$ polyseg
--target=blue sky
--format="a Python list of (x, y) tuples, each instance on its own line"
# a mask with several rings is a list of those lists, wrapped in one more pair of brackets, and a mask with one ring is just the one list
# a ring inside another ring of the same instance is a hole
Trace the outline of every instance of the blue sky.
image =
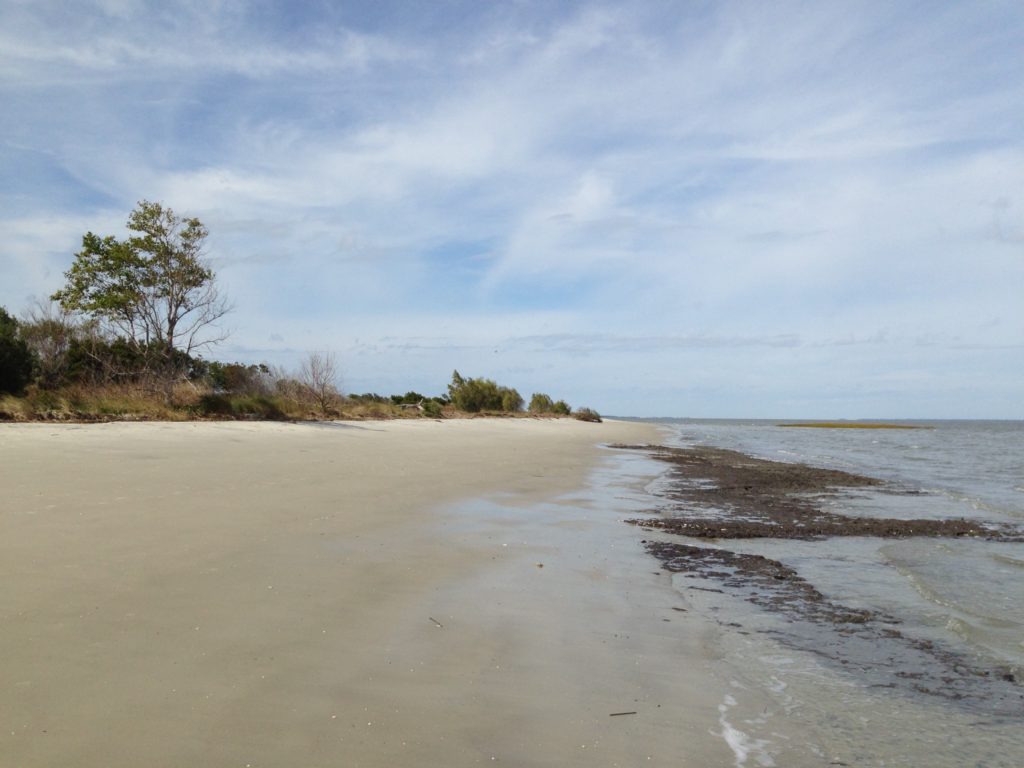
[(232, 336), (213, 357), (293, 366), (312, 349), (337, 353), (346, 392), (443, 391), (453, 369), (617, 414), (734, 417), (1024, 418), (1024, 7), (1018, 2), (420, 2), (61, 2), (0, 0), (0, 303), (17, 312), (58, 288), (85, 231), (122, 235), (128, 213), (139, 199), (157, 200), (208, 225), (210, 257), (237, 310), (228, 318)]

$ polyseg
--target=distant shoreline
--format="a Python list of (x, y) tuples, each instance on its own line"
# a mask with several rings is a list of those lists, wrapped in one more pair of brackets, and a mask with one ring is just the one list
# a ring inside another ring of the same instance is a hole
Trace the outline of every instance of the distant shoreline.
[(841, 422), (818, 422), (796, 423), (780, 423), (775, 426), (789, 428), (845, 429), (890, 429), (903, 430), (926, 429), (934, 429), (934, 426), (890, 423), (858, 422)]

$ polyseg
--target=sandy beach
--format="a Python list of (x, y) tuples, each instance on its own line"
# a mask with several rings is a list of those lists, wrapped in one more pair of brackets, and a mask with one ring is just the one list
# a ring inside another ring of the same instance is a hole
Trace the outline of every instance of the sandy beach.
[(502, 763), (519, 766), (733, 765), (735, 757), (721, 737), (707, 661), (714, 656), (710, 632), (677, 610), (678, 598), (639, 542), (643, 535), (592, 481), (612, 453), (601, 443), (657, 441), (655, 428), (639, 424), (512, 419), (320, 424), (216, 423), (69, 425), (30, 424), (0, 426), (0, 550), (4, 587), (0, 595), (0, 764), (7, 766), (454, 766)]

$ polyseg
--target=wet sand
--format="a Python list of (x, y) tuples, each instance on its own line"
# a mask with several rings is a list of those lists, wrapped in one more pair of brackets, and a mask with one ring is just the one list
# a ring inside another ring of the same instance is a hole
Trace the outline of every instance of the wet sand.
[(712, 630), (671, 609), (679, 600), (639, 544), (644, 532), (621, 523), (613, 499), (579, 489), (609, 453), (599, 443), (652, 441), (655, 430), (647, 425), (521, 419), (312, 425), (210, 423), (0, 426), (0, 568), (0, 764), (16, 766), (358, 766), (511, 764), (518, 766), (732, 765), (734, 756), (719, 736), (710, 660), (714, 655)]

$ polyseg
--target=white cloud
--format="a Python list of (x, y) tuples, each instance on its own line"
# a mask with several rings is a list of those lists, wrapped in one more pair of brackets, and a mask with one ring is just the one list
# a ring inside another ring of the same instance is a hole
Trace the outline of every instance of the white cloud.
[[(17, 303), (27, 292), (51, 291), (60, 253), (69, 258), (85, 229), (117, 234), (134, 200), (153, 197), (209, 223), (212, 251), (239, 309), (236, 348), (280, 354), (335, 344), (359, 356), (368, 382), (375, 367), (398, 377), (404, 354), (440, 371), (460, 354), (499, 371), (535, 368), (601, 395), (600, 380), (625, 399), (621, 359), (629, 355), (637, 375), (667, 388), (700, 370), (711, 386), (738, 392), (755, 379), (779, 402), (802, 387), (835, 382), (829, 349), (855, 349), (866, 380), (902, 367), (898, 353), (920, 338), (936, 340), (917, 368), (938, 388), (955, 362), (954, 346), (1011, 345), (1024, 334), (1024, 312), (1014, 290), (1022, 283), (1024, 141), (1015, 108), (1024, 99), (1023, 54), (1009, 44), (1024, 30), (1024, 14), (1011, 8), (957, 7), (923, 14), (900, 4), (718, 4), (697, 8), (631, 3), (551, 16), (538, 4), (471, 12), (448, 37), (326, 19), (290, 36), (256, 28), (240, 3), (180, 4), (168, 14), (151, 5), (111, 1), (61, 27), (28, 3), (0, 14), (1, 88), (26, 111), (0, 119), (0, 136), (11, 151), (40, 151), (97, 198), (66, 215), (48, 209), (46, 189), (19, 178), (6, 191), (36, 205), (0, 217), (0, 236), (13, 245), (0, 264), (18, 287), (0, 286), (0, 302)], [(795, 378), (780, 373), (794, 348), (806, 363)], [(535, 349), (515, 340), (529, 337), (567, 340)], [(726, 358), (742, 338), (749, 366)], [(152, 36), (154, 13), (166, 24)], [(53, 121), (55, 110), (77, 118)]]
[(206, 77), (228, 73), (258, 79), (281, 75), (324, 76), (366, 71), (370, 67), (413, 59), (420, 55), (412, 47), (375, 35), (337, 26), (321, 29), (313, 47), (298, 47), (262, 39), (247, 28), (244, 5), (213, 3), (179, 3), (175, 7), (126, 2), (102, 2), (102, 14), (79, 8), (61, 9), (68, 19), (60, 29), (49, 25), (27, 5), (20, 14), (15, 6), (0, 18), (6, 19), (5, 31), (0, 33), (0, 60), (9, 74), (6, 79), (23, 87), (28, 83), (55, 84), (103, 79), (137, 81), (151, 78)]

